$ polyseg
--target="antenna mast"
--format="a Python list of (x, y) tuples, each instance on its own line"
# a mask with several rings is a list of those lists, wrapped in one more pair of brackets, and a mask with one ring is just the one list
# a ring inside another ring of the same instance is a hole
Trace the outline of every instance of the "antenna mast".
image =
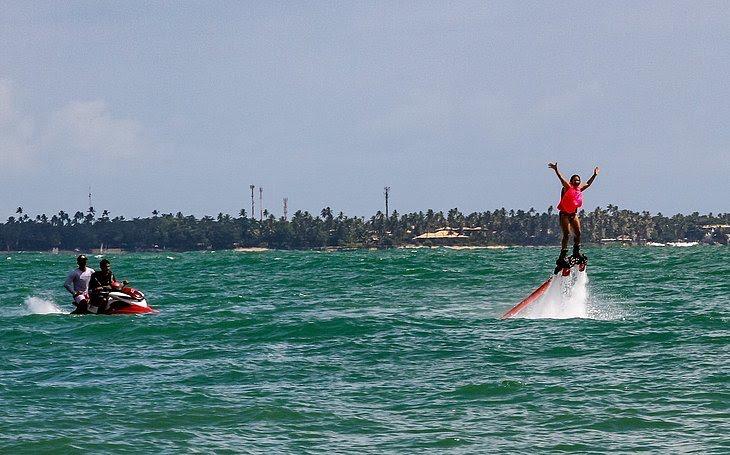
[(255, 185), (251, 184), (250, 186), (251, 194), (251, 215), (250, 213), (251, 218), (255, 219), (255, 214), (254, 195), (254, 191)]
[(385, 201), (385, 214), (386, 220), (389, 216), (389, 193), (391, 188), (389, 186), (385, 186), (387, 187), (384, 187)]
[(283, 213), (284, 221), (287, 221), (288, 217), (288, 198), (286, 197), (284, 198), (283, 199)]
[(263, 221), (263, 188), (261, 187), (259, 187), (259, 203), (260, 217), (260, 221)]

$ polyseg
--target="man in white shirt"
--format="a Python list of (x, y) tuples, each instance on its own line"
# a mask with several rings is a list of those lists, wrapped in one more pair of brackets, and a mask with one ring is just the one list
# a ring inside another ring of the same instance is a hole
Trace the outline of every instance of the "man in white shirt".
[(70, 272), (64, 286), (73, 296), (76, 307), (72, 314), (82, 314), (86, 313), (89, 300), (88, 287), (91, 276), (94, 271), (93, 269), (86, 267), (87, 259), (85, 255), (78, 255), (77, 260), (78, 268)]

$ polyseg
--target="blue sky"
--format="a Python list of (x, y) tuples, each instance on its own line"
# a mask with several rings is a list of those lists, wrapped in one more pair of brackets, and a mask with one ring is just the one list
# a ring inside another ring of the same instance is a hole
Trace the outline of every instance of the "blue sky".
[(504, 207), (543, 210), (558, 201), (559, 185), (545, 164), (556, 159), (565, 174), (579, 173), (586, 179), (597, 164), (603, 171), (585, 198), (586, 209), (609, 204), (656, 213), (729, 212), (730, 134), (730, 8), (723, 2), (172, 2), (0, 2), (0, 218), (5, 219), (20, 205), (30, 214), (85, 210), (89, 185), (94, 195), (93, 206), (127, 217), (148, 215), (152, 210), (200, 214), (233, 213), (249, 205), (249, 183), (264, 187), (265, 207), (280, 216), (282, 197), (289, 197), (290, 212), (299, 209), (317, 212), (326, 205), (348, 214), (369, 216), (383, 207), (383, 186), (391, 186), (391, 207), (402, 212), (457, 207), (466, 212)]

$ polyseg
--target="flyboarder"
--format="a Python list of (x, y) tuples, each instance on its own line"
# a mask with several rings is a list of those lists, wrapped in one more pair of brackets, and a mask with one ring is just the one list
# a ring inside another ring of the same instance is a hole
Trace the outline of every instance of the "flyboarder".
[[(589, 188), (600, 171), (599, 167), (595, 167), (592, 175), (586, 183), (581, 183), (581, 179), (579, 175), (572, 175), (568, 182), (558, 169), (557, 162), (553, 163), (549, 163), (548, 167), (554, 170), (562, 185), (560, 202), (557, 207), (559, 211), (559, 217), (562, 234), (561, 250), (560, 255), (556, 262), (556, 273), (561, 269), (570, 268), (572, 264), (583, 263), (588, 259), (585, 256), (580, 254), (581, 230), (578, 214), (578, 209), (582, 206), (583, 200), (583, 191)], [(566, 259), (568, 251), (568, 243), (571, 229), (574, 237), (573, 253), (570, 260)]]

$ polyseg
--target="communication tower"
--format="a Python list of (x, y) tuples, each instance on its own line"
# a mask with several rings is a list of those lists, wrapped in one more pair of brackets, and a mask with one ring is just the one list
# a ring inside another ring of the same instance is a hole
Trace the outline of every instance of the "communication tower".
[(385, 203), (385, 214), (386, 220), (389, 216), (389, 193), (391, 188), (389, 186), (384, 187)]
[(259, 187), (259, 203), (260, 217), (260, 221), (263, 221), (263, 188), (261, 187)]
[(250, 186), (251, 194), (251, 215), (250, 213), (251, 218), (255, 219), (255, 212), (254, 195), (254, 191), (255, 185), (251, 184)]

